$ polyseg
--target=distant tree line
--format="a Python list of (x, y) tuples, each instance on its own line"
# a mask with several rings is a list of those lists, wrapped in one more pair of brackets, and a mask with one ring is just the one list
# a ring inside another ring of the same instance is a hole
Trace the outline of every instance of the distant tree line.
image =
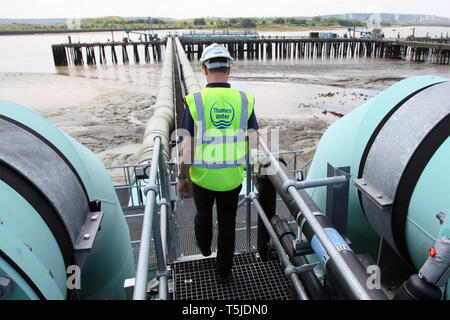
[(329, 18), (323, 19), (320, 17), (314, 17), (311, 19), (297, 18), (291, 17), (287, 18), (279, 17), (274, 18), (231, 18), (227, 20), (218, 19), (215, 24), (219, 28), (257, 28), (258, 26), (265, 27), (277, 27), (275, 26), (284, 27), (329, 27), (333, 26), (350, 27), (365, 27), (367, 23), (357, 20), (352, 20), (336, 18)]
[[(286, 18), (282, 17), (268, 18), (249, 18), (245, 17), (239, 18), (220, 19), (202, 18), (175, 20), (165, 20), (158, 18), (151, 18), (152, 25), (154, 29), (167, 28), (205, 28), (209, 29), (214, 28), (224, 29), (229, 28), (256, 29), (289, 29), (313, 27), (365, 27), (367, 23), (357, 20), (351, 20), (332, 17), (328, 18), (322, 18), (317, 16), (309, 19), (290, 17)], [(77, 26), (83, 30), (110, 29), (149, 29), (149, 20), (144, 18), (130, 19), (125, 19), (121, 17), (111, 16), (112, 17), (88, 18), (82, 19)], [(27, 24), (23, 23), (19, 24), (18, 23), (0, 25), (0, 31), (32, 31), (36, 30), (41, 31), (46, 30), (53, 31), (60, 30), (62, 31), (72, 29), (74, 26), (61, 23), (52, 25)]]
[(324, 19), (318, 16), (311, 19), (297, 18), (289, 17), (291, 18), (276, 18), (272, 19), (272, 23), (282, 25), (287, 24), (299, 26), (315, 26), (326, 27), (333, 26), (354, 27), (352, 26), (359, 27), (365, 27), (366, 23), (358, 20), (354, 20), (344, 19), (332, 17)]

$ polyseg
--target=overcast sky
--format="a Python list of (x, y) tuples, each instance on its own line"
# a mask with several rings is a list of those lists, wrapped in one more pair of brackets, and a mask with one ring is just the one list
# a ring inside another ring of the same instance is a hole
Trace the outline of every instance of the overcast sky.
[(210, 0), (81, 0), (0, 0), (0, 18), (65, 18), (115, 16), (142, 16), (181, 18), (190, 18), (211, 16), (222, 17), (291, 16), (310, 16), (340, 13), (361, 12), (371, 12), (427, 14), (450, 17), (450, 0), (339, 0)]

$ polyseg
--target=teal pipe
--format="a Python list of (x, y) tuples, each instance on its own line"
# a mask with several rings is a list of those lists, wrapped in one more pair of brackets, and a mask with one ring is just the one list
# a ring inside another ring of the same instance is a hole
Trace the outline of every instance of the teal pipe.
[(57, 243), (44, 221), (31, 205), (4, 182), (0, 180), (0, 196), (2, 207), (0, 214), (0, 248), (3, 258), (0, 255), (0, 275), (7, 274), (12, 278), (15, 284), (15, 288), (9, 299), (39, 299), (38, 295), (21, 276), (14, 269), (9, 262), (5, 261), (5, 255), (10, 259), (33, 280), (42, 295), (47, 299), (66, 299), (66, 275), (64, 262)]
[[(46, 119), (29, 109), (7, 101), (0, 100), (0, 115), (14, 120), (42, 135), (68, 159), (79, 175), (86, 189), (90, 202), (99, 200), (104, 214), (101, 226), (91, 250), (81, 271), (81, 288), (78, 293), (81, 299), (100, 298), (125, 299), (125, 293), (123, 286), (125, 279), (134, 277), (135, 269), (128, 227), (108, 172), (101, 161), (88, 149), (50, 123)], [(9, 299), (37, 299), (36, 288), (45, 299), (66, 299), (66, 288), (67, 274), (61, 252), (51, 231), (36, 211), (12, 189), (0, 180), (0, 201), (9, 209), (0, 211), (1, 228), (6, 231), (0, 233), (5, 239), (0, 240), (0, 251), (9, 252), (9, 258), (19, 265), (29, 279), (25, 281), (23, 276), (13, 271), (10, 263), (4, 259), (0, 260), (0, 274), (5, 273), (14, 278), (15, 288)], [(30, 288), (30, 281), (35, 284), (35, 289)]]
[(134, 278), (135, 274), (135, 268), (130, 236), (129, 229), (123, 214), (122, 209), (109, 174), (104, 165), (97, 156), (72, 138), (68, 136), (67, 137), (78, 152), (87, 169), (91, 181), (99, 181), (91, 185), (89, 196), (91, 201), (101, 201), (101, 209), (104, 213), (101, 229), (98, 233), (93, 247), (84, 267), (82, 275), (82, 286), (81, 297), (86, 298), (103, 294), (113, 293), (113, 299), (125, 299), (125, 293), (123, 289), (124, 280), (128, 278)]
[[(372, 134), (382, 119), (399, 103), (413, 93), (434, 84), (450, 80), (433, 76), (417, 76), (400, 81), (337, 121), (329, 127), (323, 135), (319, 143), (306, 180), (320, 179), (327, 176), (327, 162), (335, 167), (344, 166), (350, 166), (351, 180), (358, 179), (358, 172), (364, 150)], [(405, 236), (410, 256), (416, 268), (420, 269), (428, 256), (428, 249), (440, 235), (450, 235), (448, 218), (442, 226), (434, 215), (438, 212), (450, 213), (450, 173), (449, 169), (450, 149), (450, 138), (448, 138), (433, 155), (419, 179), (416, 185), (409, 205), (405, 228)], [(378, 255), (380, 237), (372, 228), (365, 216), (361, 207), (356, 187), (350, 183), (348, 226), (348, 236), (352, 243), (352, 249), (358, 253), (370, 253), (375, 259)], [(326, 187), (319, 187), (306, 190), (322, 211), (326, 209)]]

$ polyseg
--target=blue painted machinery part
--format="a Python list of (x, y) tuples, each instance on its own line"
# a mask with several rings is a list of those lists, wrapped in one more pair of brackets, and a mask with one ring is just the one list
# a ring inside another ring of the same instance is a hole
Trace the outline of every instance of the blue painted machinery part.
[[(428, 257), (428, 252), (442, 236), (450, 237), (449, 219), (444, 217), (450, 213), (450, 80), (432, 76), (420, 76), (406, 79), (397, 83), (334, 123), (324, 134), (319, 144), (308, 175), (307, 180), (317, 179), (327, 176), (327, 162), (336, 167), (350, 166), (351, 182), (347, 231), (354, 250), (359, 253), (370, 253), (375, 259), (379, 254), (381, 237), (405, 263), (417, 270), (421, 269)], [(319, 187), (307, 191), (323, 212), (326, 207), (326, 188)]]
[(125, 279), (134, 277), (134, 266), (129, 231), (109, 175), (103, 164), (93, 153), (33, 111), (6, 101), (0, 101), (0, 197), (2, 204), (0, 215), (0, 277), (1, 299), (125, 299), (123, 285)]

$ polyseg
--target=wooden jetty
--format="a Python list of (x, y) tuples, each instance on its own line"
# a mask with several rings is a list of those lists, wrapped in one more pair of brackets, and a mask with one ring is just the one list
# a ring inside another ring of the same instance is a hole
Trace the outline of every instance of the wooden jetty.
[(393, 42), (392, 46), (396, 52), (396, 55), (401, 58), (405, 58), (406, 60), (419, 61), (427, 61), (431, 63), (442, 64), (450, 64), (450, 45), (448, 42), (444, 43), (438, 42), (407, 41), (397, 41)]
[[(241, 39), (219, 37), (221, 38), (203, 38), (199, 39), (179, 38), (189, 59), (199, 59), (205, 47), (214, 42), (224, 44), (228, 49), (233, 58), (266, 59), (350, 58), (364, 57), (369, 58), (379, 58), (400, 59), (414, 61), (423, 61), (439, 64), (450, 64), (450, 44), (441, 42), (410, 41), (382, 39), (334, 38), (330, 39), (312, 38), (255, 38)], [(130, 55), (135, 63), (141, 63), (140, 51), (146, 63), (162, 60), (162, 51), (161, 47), (165, 45), (165, 41), (153, 41), (133, 42), (126, 41), (122, 42), (94, 43), (74, 43), (52, 45), (55, 66), (106, 64), (109, 56), (112, 64), (118, 64), (120, 59), (124, 65), (130, 63)], [(116, 48), (121, 54), (117, 55)], [(132, 57), (129, 51), (133, 52)]]
[(198, 58), (200, 57), (205, 47), (214, 42), (221, 43), (228, 48), (233, 58), (241, 59), (245, 57), (250, 58), (284, 59), (289, 58), (351, 58), (362, 57), (383, 58), (400, 59), (416, 61), (427, 61), (431, 63), (444, 64), (449, 64), (450, 60), (450, 44), (444, 43), (375, 39), (338, 38), (328, 39), (307, 38), (271, 39), (249, 39), (245, 40), (225, 39), (183, 39), (181, 42), (189, 59)]
[(123, 64), (128, 64), (130, 61), (129, 51), (128, 47), (131, 47), (133, 54), (132, 56), (135, 63), (140, 63), (141, 59), (138, 48), (143, 46), (143, 58), (146, 63), (154, 62), (162, 60), (162, 51), (161, 46), (165, 46), (164, 42), (159, 41), (131, 42), (125, 41), (123, 42), (91, 43), (73, 43), (52, 45), (52, 49), (55, 66), (66, 66), (73, 65), (78, 66), (86, 64), (88, 65), (107, 64), (107, 57), (111, 57), (111, 64), (119, 64), (119, 59), (116, 49), (121, 52), (120, 56)]

